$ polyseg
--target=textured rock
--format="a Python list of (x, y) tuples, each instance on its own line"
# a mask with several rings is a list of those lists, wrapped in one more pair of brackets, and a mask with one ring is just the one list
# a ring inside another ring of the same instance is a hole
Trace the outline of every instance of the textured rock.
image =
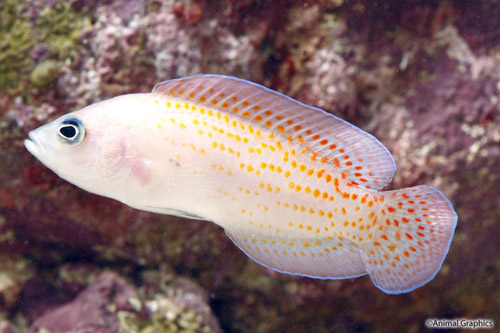
[[(219, 326), (208, 305), (205, 292), (195, 284), (183, 278), (179, 278), (174, 275), (163, 272), (160, 279), (145, 279), (146, 287), (139, 291), (132, 285), (114, 273), (108, 272), (100, 275), (92, 282), (71, 301), (62, 305), (49, 309), (34, 321), (30, 328), (30, 332), (67, 332), (76, 330), (80, 332), (174, 332), (220, 332)], [(155, 272), (151, 275), (161, 275)]]
[(118, 318), (115, 312), (120, 310), (127, 311), (133, 310), (129, 300), (137, 297), (133, 287), (117, 276), (111, 273), (105, 273), (99, 277), (82, 292), (71, 302), (56, 308), (49, 310), (31, 324), (30, 331), (37, 332), (44, 330), (51, 332), (67, 332), (75, 329), (85, 332), (114, 332), (118, 331)]

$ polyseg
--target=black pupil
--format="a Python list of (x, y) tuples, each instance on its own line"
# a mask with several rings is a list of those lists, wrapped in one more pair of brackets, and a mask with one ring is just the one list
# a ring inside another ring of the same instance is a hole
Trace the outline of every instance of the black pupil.
[(59, 129), (60, 133), (65, 137), (69, 139), (71, 139), (75, 137), (77, 133), (76, 127), (73, 125), (69, 125), (64, 126)]

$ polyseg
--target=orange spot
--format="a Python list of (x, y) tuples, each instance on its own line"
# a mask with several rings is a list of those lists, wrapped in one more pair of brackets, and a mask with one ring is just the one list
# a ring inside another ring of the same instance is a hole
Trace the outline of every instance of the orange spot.
[(249, 103), (248, 101), (244, 101), (243, 100), (242, 105), (246, 107), (247, 105), (248, 107)]
[(394, 213), (396, 211), (395, 208), (391, 207), (387, 207), (387, 210), (392, 213)]
[(321, 145), (325, 145), (328, 144), (328, 140), (326, 139), (325, 139), (321, 141), (320, 142)]
[(338, 188), (339, 184), (338, 178), (334, 178), (334, 184), (336, 188), (337, 186)]
[(369, 194), (365, 194), (361, 199), (360, 201), (362, 205), (363, 204), (366, 202), (368, 195)]
[(414, 239), (413, 238), (410, 234), (406, 233), (405, 232), (406, 237), (410, 240)]

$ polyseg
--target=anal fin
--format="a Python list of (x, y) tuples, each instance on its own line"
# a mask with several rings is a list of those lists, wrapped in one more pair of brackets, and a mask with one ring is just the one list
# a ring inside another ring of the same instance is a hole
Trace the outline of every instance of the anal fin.
[(362, 276), (367, 274), (365, 260), (362, 252), (355, 243), (345, 238), (334, 236), (321, 239), (308, 240), (291, 239), (262, 235), (248, 235), (243, 232), (226, 230), (226, 234), (242, 251), (259, 264), (276, 271), (284, 273), (322, 279), (338, 279)]

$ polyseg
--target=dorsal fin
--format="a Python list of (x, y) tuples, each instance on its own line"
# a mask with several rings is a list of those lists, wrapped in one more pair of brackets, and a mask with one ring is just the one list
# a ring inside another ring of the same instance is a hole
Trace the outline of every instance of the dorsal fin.
[(328, 163), (337, 168), (343, 177), (348, 180), (350, 185), (358, 185), (366, 188), (379, 189), (391, 181), (396, 168), (394, 161), (389, 151), (373, 136), (343, 120), (314, 107), (308, 106), (284, 95), (254, 83), (244, 80), (232, 77), (218, 75), (199, 75), (162, 82), (154, 86), (153, 92), (193, 102), (199, 105), (238, 117), (245, 121), (249, 121), (257, 126), (264, 127), (272, 131), (279, 136), (299, 147), (302, 153), (310, 154), (310, 158), (324, 163)]

